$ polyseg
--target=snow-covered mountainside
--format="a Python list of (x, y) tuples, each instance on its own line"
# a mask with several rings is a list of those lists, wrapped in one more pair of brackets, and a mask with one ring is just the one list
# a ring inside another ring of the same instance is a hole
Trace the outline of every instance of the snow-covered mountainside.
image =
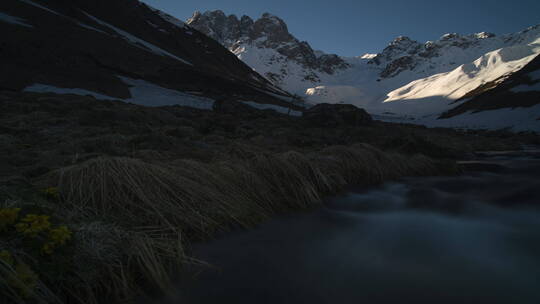
[(319, 51), (314, 51), (308, 43), (297, 39), (289, 33), (287, 26), (283, 20), (268, 13), (263, 14), (257, 21), (245, 15), (240, 18), (234, 15), (226, 16), (221, 10), (204, 12), (204, 15), (197, 11), (186, 23), (221, 43), (248, 65), (277, 85), (284, 89), (303, 94), (305, 89), (321, 82), (321, 75), (333, 75), (349, 66), (344, 60), (336, 55), (325, 54)]
[[(397, 37), (380, 54), (369, 54), (351, 58), (328, 55), (318, 51), (313, 51), (307, 42), (301, 42), (290, 34), (284, 21), (275, 16), (265, 14), (255, 22), (249, 17), (226, 16), (222, 11), (210, 11), (203, 14), (196, 12), (187, 23), (218, 41), (255, 70), (288, 91), (306, 97), (309, 102), (350, 103), (364, 108), (383, 119), (414, 122), (431, 125), (450, 125), (460, 127), (490, 127), (490, 124), (469, 123), (470, 120), (480, 121), (485, 109), (479, 109), (474, 118), (467, 113), (469, 119), (461, 119), (459, 123), (447, 123), (451, 120), (456, 121), (457, 117), (440, 119), (441, 114), (458, 106), (481, 91), (494, 88), (515, 72), (519, 71), (540, 54), (540, 26), (535, 26), (514, 34), (500, 35), (483, 32), (469, 35), (445, 34), (439, 40), (421, 43), (406, 37)], [(536, 113), (525, 118), (531, 120), (526, 129), (518, 127), (509, 119), (492, 127), (513, 127), (517, 130), (532, 129), (540, 130), (539, 114), (531, 108), (519, 106), (511, 113)], [(484, 114), (492, 117), (495, 112)], [(540, 95), (539, 90), (532, 94)]]
[(216, 99), (234, 99), (299, 109), (290, 103), (292, 96), (276, 86), (245, 64), (220, 44), (181, 21), (137, 0), (9, 0), (0, 2), (0, 32), (2, 39), (0, 43), (0, 90), (65, 93), (91, 95), (101, 99), (117, 99), (149, 106), (176, 105), (188, 105), (203, 108), (209, 108)]
[(432, 125), (445, 126), (459, 125), (459, 122), (464, 119), (483, 116), (473, 122), (479, 126), (489, 127), (493, 128), (497, 126), (504, 127), (507, 120), (513, 121), (513, 128), (519, 130), (538, 130), (538, 124), (540, 121), (540, 57), (539, 55), (520, 70), (507, 76), (505, 76), (492, 82), (487, 82), (476, 90), (470, 92), (459, 102), (459, 106), (455, 107), (441, 115), (442, 119), (433, 122)]

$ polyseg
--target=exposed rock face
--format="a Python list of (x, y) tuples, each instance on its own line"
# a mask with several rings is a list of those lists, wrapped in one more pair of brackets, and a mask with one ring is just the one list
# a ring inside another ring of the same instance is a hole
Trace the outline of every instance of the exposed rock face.
[(304, 111), (303, 116), (304, 119), (314, 125), (324, 127), (331, 127), (347, 125), (350, 126), (363, 126), (368, 125), (372, 122), (372, 118), (365, 110), (349, 104), (332, 104), (322, 103)]
[(396, 75), (405, 70), (408, 70), (414, 67), (414, 60), (412, 56), (404, 56), (390, 62), (384, 69), (380, 74), (381, 77), (386, 78), (392, 77)]
[[(97, 0), (93, 1), (77, 0), (42, 0), (22, 1), (0, 1), (0, 11), (25, 22), (19, 24), (0, 21), (0, 33), (2, 37), (0, 44), (0, 89), (17, 91), (36, 83), (62, 88), (78, 88), (125, 100), (130, 97), (130, 86), (122, 81), (122, 77), (142, 80), (171, 90), (195, 92), (199, 95), (214, 98), (233, 95), (243, 99), (283, 105), (285, 101), (275, 97), (280, 95), (289, 98), (289, 94), (278, 88), (241, 61), (221, 45), (177, 19), (136, 0)], [(229, 22), (226, 17), (222, 22)]]
[(438, 41), (429, 41), (423, 44), (404, 36), (397, 37), (379, 54), (369, 62), (383, 68), (380, 77), (385, 78), (390, 78), (396, 76), (404, 71), (413, 71), (422, 65), (426, 65), (438, 57), (447, 56), (447, 52), (452, 52), (456, 48), (465, 50), (479, 44), (482, 40), (495, 37), (495, 34), (484, 32), (463, 36), (456, 33), (451, 33), (443, 35)]
[(395, 39), (384, 49), (382, 53), (378, 54), (372, 61), (377, 64), (381, 64), (383, 62), (390, 62), (396, 59), (396, 57), (401, 56), (405, 54), (413, 54), (419, 51), (423, 47), (419, 42), (412, 40), (408, 37), (404, 36), (400, 36)]
[(337, 70), (346, 68), (349, 65), (336, 55), (330, 55), (324, 54), (318, 57), (308, 43), (304, 41), (300, 41), (290, 34), (287, 26), (283, 20), (275, 16), (268, 13), (263, 14), (261, 18), (254, 21), (248, 16), (242, 16), (240, 19), (234, 15), (226, 16), (221, 10), (211, 11), (203, 13), (197, 12), (186, 22), (191, 26), (221, 43), (233, 52), (243, 45), (252, 45), (259, 48), (265, 48), (275, 50), (286, 58), (296, 62), (306, 68), (331, 74)]

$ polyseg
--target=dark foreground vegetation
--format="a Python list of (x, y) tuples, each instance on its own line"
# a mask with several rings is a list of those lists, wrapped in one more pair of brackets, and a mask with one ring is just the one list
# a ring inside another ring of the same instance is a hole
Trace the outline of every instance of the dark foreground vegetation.
[(9, 303), (103, 303), (130, 302), (143, 292), (164, 292), (171, 286), (171, 276), (188, 263), (202, 263), (189, 256), (189, 243), (209, 239), (217, 233), (252, 226), (280, 213), (313, 208), (320, 204), (323, 196), (338, 192), (348, 185), (373, 184), (405, 176), (455, 174), (460, 172), (453, 160), (466, 157), (475, 151), (518, 149), (521, 143), (540, 143), (536, 135), (499, 132), (461, 132), (444, 129), (430, 129), (409, 125), (398, 125), (360, 119), (354, 109), (344, 109), (342, 113), (312, 113), (309, 119), (256, 110), (239, 103), (223, 103), (214, 112), (179, 107), (149, 108), (113, 101), (98, 101), (90, 97), (63, 95), (1, 92), (0, 101), (0, 298)]

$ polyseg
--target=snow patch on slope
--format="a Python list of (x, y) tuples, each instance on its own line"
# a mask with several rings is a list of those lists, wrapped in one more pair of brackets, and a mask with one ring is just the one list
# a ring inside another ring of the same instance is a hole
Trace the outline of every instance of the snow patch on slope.
[(57, 15), (61, 16), (66, 17), (61, 14), (55, 11), (44, 6), (29, 0), (18, 0), (20, 1), (33, 6), (40, 8), (56, 15)]
[(96, 28), (85, 24), (80, 22), (77, 22), (77, 25), (84, 28), (107, 35), (110, 35), (105, 32)]
[(132, 98), (124, 100), (135, 104), (154, 107), (159, 106), (166, 106), (177, 105), (203, 109), (212, 109), (214, 102), (214, 100), (207, 98), (188, 94), (174, 90), (165, 88), (143, 80), (138, 80), (125, 77), (118, 77), (125, 83), (131, 86), (130, 91)]
[(314, 88), (310, 88), (306, 90), (306, 95), (309, 96), (309, 101), (315, 103), (327, 103), (338, 104), (349, 103), (353, 100), (350, 99), (361, 98), (365, 95), (360, 88), (353, 86), (341, 86), (338, 85), (330, 87), (324, 86), (319, 86)]
[(193, 65), (193, 64), (170, 53), (158, 47), (127, 32), (120, 29), (97, 18), (85, 12), (83, 12), (87, 17), (91, 19), (97, 23), (109, 28), (121, 36), (135, 46), (148, 51), (148, 50), (156, 54), (163, 56), (167, 56), (180, 61), (185, 64), (189, 65)]
[(257, 109), (262, 110), (273, 110), (279, 113), (286, 114), (292, 116), (302, 116), (302, 112), (298, 111), (291, 110), (290, 108), (279, 106), (271, 104), (263, 104), (255, 102), (249, 101), (240, 101), (243, 103)]
[(28, 25), (28, 21), (22, 18), (18, 17), (16, 17), (0, 12), (0, 21), (1, 21), (12, 24), (33, 28), (33, 26), (29, 24)]
[(365, 54), (360, 57), (362, 59), (371, 59), (375, 58), (378, 54), (371, 54), (367, 53), (369, 54)]
[(69, 94), (88, 96), (92, 96), (97, 99), (102, 100), (114, 100), (118, 98), (112, 97), (84, 89), (74, 88), (61, 88), (53, 86), (42, 84), (37, 83), (27, 87), (22, 90), (26, 92), (45, 93)]
[(44, 10), (61, 17), (65, 18), (74, 22), (81, 27), (98, 32), (99, 32), (103, 34), (108, 35), (108, 34), (100, 30), (93, 27), (80, 22), (72, 18), (66, 16), (55, 11), (44, 6), (29, 0), (18, 0), (20, 1), (27, 4), (31, 5)]
[(177, 105), (201, 109), (212, 109), (214, 100), (204, 97), (187, 94), (182, 92), (161, 87), (143, 80), (137, 80), (125, 77), (120, 77), (124, 83), (131, 85), (129, 89), (132, 97), (128, 99), (122, 99), (116, 98), (84, 89), (74, 88), (61, 88), (53, 86), (41, 84), (34, 84), (25, 88), (23, 91), (28, 92), (45, 93), (68, 94), (81, 95), (85, 96), (89, 95), (99, 100), (120, 100), (140, 105), (153, 107)]
[(432, 127), (445, 127), (471, 129), (485, 129), (490, 130), (509, 129), (516, 132), (523, 131), (533, 131), (540, 132), (540, 105), (536, 105), (528, 108), (521, 107), (492, 110), (488, 110), (474, 113), (470, 111), (463, 114), (446, 119), (437, 119), (433, 117), (414, 122), (414, 123), (423, 124)]

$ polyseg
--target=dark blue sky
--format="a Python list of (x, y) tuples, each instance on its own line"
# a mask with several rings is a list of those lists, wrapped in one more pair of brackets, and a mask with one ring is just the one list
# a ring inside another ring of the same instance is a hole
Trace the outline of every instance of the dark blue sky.
[(371, 0), (367, 1), (361, 0), (237, 0), (142, 0), (150, 5), (165, 11), (183, 20), (188, 19), (195, 10), (202, 11), (220, 9), (227, 14), (248, 15), (256, 19), (264, 12), (269, 12), (282, 18), (288, 24), (290, 32), (299, 39), (307, 41), (316, 49), (347, 56), (353, 56), (379, 52), (394, 38), (400, 35), (405, 35), (420, 41), (435, 40), (445, 33), (456, 32), (464, 34), (485, 31), (501, 34), (515, 32), (540, 23), (540, 0), (450, 0), (446, 1), (432, 0)]

